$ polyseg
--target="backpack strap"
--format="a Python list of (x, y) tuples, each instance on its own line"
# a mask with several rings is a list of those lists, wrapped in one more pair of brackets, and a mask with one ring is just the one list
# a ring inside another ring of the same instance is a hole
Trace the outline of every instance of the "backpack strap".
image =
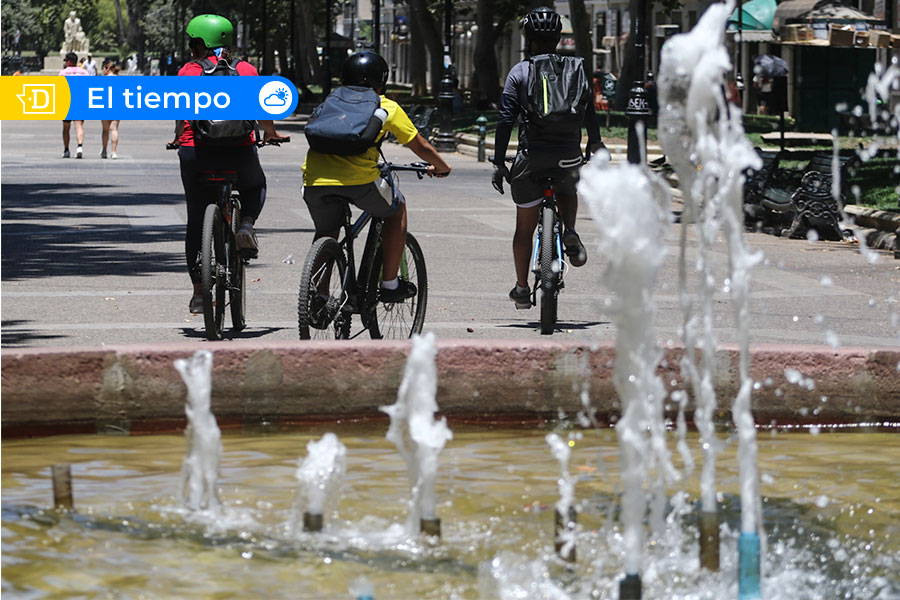
[(204, 74), (210, 74), (217, 68), (220, 62), (224, 62), (228, 68), (233, 69), (237, 74), (237, 64), (243, 61), (241, 59), (237, 59), (233, 64), (228, 62), (221, 58), (217, 58), (216, 62), (211, 61), (210, 57), (205, 57), (201, 59), (197, 59), (191, 62), (199, 65), (203, 71)]
[(212, 62), (208, 57), (203, 57), (205, 58), (193, 60), (192, 62), (200, 66), (204, 74), (210, 73), (216, 68), (217, 64)]

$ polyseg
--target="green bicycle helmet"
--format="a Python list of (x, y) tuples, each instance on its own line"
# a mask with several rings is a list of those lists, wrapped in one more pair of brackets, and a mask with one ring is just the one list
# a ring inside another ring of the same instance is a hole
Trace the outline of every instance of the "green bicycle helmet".
[(230, 21), (222, 16), (211, 14), (205, 14), (194, 17), (189, 23), (186, 29), (186, 33), (190, 38), (202, 40), (206, 48), (217, 48), (232, 45), (234, 29)]

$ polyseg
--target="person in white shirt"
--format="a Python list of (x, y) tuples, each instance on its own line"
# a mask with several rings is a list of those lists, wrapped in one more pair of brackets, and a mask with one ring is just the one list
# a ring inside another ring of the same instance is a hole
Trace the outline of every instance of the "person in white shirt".
[(82, 66), (87, 71), (89, 75), (97, 75), (98, 70), (96, 61), (95, 61), (89, 52)]

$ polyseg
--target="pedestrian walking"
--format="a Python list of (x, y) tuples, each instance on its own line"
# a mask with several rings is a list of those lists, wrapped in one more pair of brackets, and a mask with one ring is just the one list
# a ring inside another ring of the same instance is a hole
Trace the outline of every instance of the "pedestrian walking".
[[(102, 135), (101, 133), (102, 148), (100, 155), (101, 159), (105, 159), (108, 157), (111, 159), (117, 159), (117, 154), (116, 152), (119, 139), (119, 120), (102, 120)], [(106, 60), (103, 66), (103, 75), (108, 76), (117, 76), (120, 70), (118, 65), (113, 60)], [(109, 142), (111, 152), (108, 156), (107, 149)]]
[[(84, 76), (89, 75), (87, 71), (81, 67), (77, 66), (78, 58), (75, 52), (68, 52), (65, 57), (65, 68), (60, 71), (59, 76)], [(77, 146), (75, 157), (79, 159), (83, 158), (84, 120), (74, 120)], [(63, 158), (70, 158), (69, 141), (70, 143), (70, 131), (72, 120), (63, 120), (62, 138), (64, 146)]]
[(93, 58), (91, 53), (88, 53), (85, 60), (84, 59), (83, 67), (89, 75), (97, 75), (98, 70), (96, 61)]

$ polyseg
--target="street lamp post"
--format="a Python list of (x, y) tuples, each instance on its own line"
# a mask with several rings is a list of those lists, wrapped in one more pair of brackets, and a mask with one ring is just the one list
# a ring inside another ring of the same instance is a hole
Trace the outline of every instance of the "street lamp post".
[(740, 105), (743, 111), (744, 80), (742, 75), (743, 65), (743, 19), (742, 0), (738, 0), (738, 15), (737, 48), (737, 65), (735, 79), (735, 84), (739, 99)]
[(444, 68), (443, 77), (441, 81), (439, 97), (440, 115), (440, 125), (439, 132), (435, 138), (434, 143), (435, 148), (440, 151), (456, 151), (456, 143), (452, 128), (452, 115), (454, 94), (453, 89), (453, 77), (451, 57), (452, 11), (452, 5), (451, 0), (445, 0), (445, 10), (444, 23), (445, 27), (444, 52)]
[(637, 164), (641, 163), (641, 149), (646, 147), (646, 119), (651, 114), (648, 94), (645, 85), (645, 59), (644, 55), (645, 37), (645, 26), (644, 19), (646, 11), (646, 0), (638, 0), (638, 12), (633, 18), (632, 31), (635, 41), (635, 50), (637, 57), (637, 76), (629, 92), (628, 104), (626, 110), (626, 115), (628, 119), (627, 156), (628, 163)]
[(326, 5), (325, 43), (323, 50), (323, 69), (324, 73), (323, 96), (327, 96), (331, 91), (331, 80), (332, 76), (331, 69), (331, 44), (332, 30), (333, 8), (333, 0), (327, 0)]
[(380, 29), (381, 25), (380, 21), (381, 9), (381, 0), (373, 0), (373, 13), (372, 40), (372, 48), (375, 53), (380, 54), (380, 39), (381, 33)]

